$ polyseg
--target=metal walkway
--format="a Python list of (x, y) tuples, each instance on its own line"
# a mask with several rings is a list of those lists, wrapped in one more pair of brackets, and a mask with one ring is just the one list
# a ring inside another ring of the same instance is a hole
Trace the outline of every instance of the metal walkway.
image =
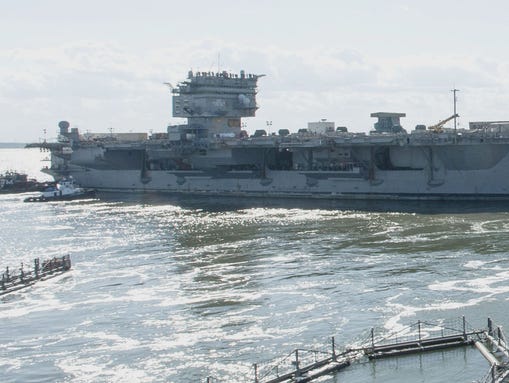
[(17, 274), (12, 273), (9, 269), (9, 267), (6, 267), (5, 272), (2, 273), (0, 281), (0, 296), (23, 289), (32, 285), (39, 281), (46, 280), (57, 276), (71, 269), (71, 262), (69, 254), (62, 257), (55, 257), (51, 259), (40, 262), (39, 258), (34, 259), (33, 269), (29, 270), (25, 270), (23, 263), (21, 265)]
[[(501, 327), (495, 327), (492, 321), (488, 317), (488, 324), (486, 329), (476, 330), (470, 328), (463, 317), (458, 319), (446, 322), (435, 323), (419, 321), (396, 333), (383, 337), (376, 337), (373, 328), (368, 338), (358, 346), (346, 349), (341, 352), (337, 352), (334, 338), (331, 338), (331, 343), (321, 350), (296, 349), (281, 359), (265, 363), (258, 363), (253, 365), (253, 375), (244, 381), (258, 383), (310, 382), (323, 376), (337, 373), (355, 363), (360, 363), (375, 359), (390, 358), (406, 355), (419, 354), (432, 351), (462, 347), (476, 347), (489, 363), (489, 367), (484, 377), (474, 382), (479, 383), (509, 383), (509, 346)], [(221, 380), (208, 377), (206, 383), (221, 382)]]

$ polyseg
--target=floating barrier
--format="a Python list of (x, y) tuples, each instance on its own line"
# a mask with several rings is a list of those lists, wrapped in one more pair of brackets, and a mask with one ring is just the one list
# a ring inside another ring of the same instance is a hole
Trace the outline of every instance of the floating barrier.
[(34, 259), (33, 264), (33, 269), (29, 270), (26, 270), (22, 262), (18, 273), (14, 274), (7, 266), (0, 279), (0, 296), (31, 286), (38, 281), (46, 280), (57, 276), (71, 269), (71, 264), (70, 255), (66, 255), (61, 257), (55, 257), (51, 259), (42, 261), (42, 264), (39, 258)]
[[(296, 349), (286, 356), (274, 362), (262, 363), (254, 363), (252, 376), (246, 378), (245, 382), (264, 383), (278, 383), (291, 382), (306, 383), (327, 375), (335, 374), (355, 363), (363, 363), (371, 360), (396, 357), (461, 347), (476, 347), (488, 362), (490, 366), (489, 370), (482, 379), (474, 381), (478, 383), (509, 383), (509, 346), (501, 327), (495, 327), (492, 321), (489, 317), (487, 329), (478, 330), (467, 328), (467, 320), (463, 317), (455, 321), (436, 323), (420, 321), (396, 333), (382, 338), (376, 336), (372, 328), (369, 338), (358, 347), (348, 348), (341, 352), (337, 353), (334, 337), (326, 348), (320, 350)], [(207, 383), (222, 381), (208, 376)]]

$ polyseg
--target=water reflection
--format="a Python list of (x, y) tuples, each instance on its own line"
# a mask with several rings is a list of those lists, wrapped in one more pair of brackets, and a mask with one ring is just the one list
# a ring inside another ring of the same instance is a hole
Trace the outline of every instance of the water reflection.
[(202, 209), (209, 212), (218, 211), (229, 211), (253, 208), (310, 209), (337, 210), (351, 210), (373, 212), (397, 212), (427, 214), (463, 214), (489, 212), (509, 212), (509, 201), (428, 201), (424, 200), (420, 201), (374, 200), (359, 200), (355, 199), (335, 200), (304, 198), (280, 198), (225, 196), (190, 195), (166, 193), (125, 193), (101, 192), (98, 196), (101, 201), (110, 202), (121, 202), (129, 204), (156, 205), (162, 205), (171, 204), (193, 210)]

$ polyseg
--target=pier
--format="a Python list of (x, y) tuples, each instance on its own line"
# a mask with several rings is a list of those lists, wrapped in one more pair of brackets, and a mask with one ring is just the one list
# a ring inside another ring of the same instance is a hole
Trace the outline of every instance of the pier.
[(0, 281), (0, 296), (34, 285), (36, 282), (49, 279), (57, 276), (71, 269), (71, 264), (70, 255), (65, 255), (61, 257), (55, 257), (41, 262), (39, 258), (34, 259), (33, 264), (33, 268), (27, 269), (22, 262), (21, 265), (17, 272), (12, 272), (7, 266), (2, 274)]
[[(279, 383), (290, 382), (306, 383), (327, 375), (336, 374), (356, 363), (368, 363), (373, 360), (419, 354), (441, 350), (465, 347), (475, 347), (487, 361), (489, 366), (484, 375), (473, 382), (480, 383), (509, 383), (509, 346), (502, 328), (494, 325), (493, 321), (489, 318), (485, 329), (471, 329), (464, 317), (452, 321), (435, 323), (423, 321), (418, 321), (396, 333), (385, 336), (376, 336), (373, 328), (369, 336), (357, 346), (349, 347), (339, 351), (333, 336), (329, 344), (320, 349), (296, 349), (285, 356), (275, 361), (253, 364), (252, 377), (246, 377), (246, 382), (259, 383)], [(221, 382), (220, 379), (208, 377), (206, 383)]]

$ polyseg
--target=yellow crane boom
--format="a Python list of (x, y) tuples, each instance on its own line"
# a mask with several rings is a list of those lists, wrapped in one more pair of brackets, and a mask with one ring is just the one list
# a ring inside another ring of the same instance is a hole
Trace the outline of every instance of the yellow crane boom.
[(431, 130), (435, 132), (441, 132), (442, 130), (443, 125), (444, 125), (451, 120), (460, 116), (457, 114), (455, 114), (441, 121), (434, 125), (428, 127), (428, 130)]

